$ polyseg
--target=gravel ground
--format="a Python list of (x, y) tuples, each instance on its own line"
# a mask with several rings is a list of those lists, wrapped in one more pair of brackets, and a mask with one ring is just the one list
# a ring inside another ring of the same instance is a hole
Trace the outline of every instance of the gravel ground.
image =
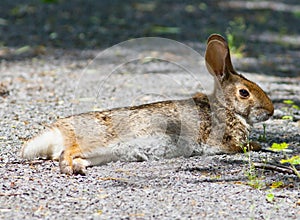
[[(184, 51), (172, 46), (162, 53), (153, 50), (147, 53), (152, 56), (161, 55), (163, 59), (158, 61), (143, 56), (144, 44), (136, 48), (115, 48), (93, 59), (105, 48), (131, 38), (149, 36), (166, 37), (186, 43), (203, 55), (204, 41), (211, 32), (233, 34), (235, 46), (245, 46), (242, 59), (233, 59), (237, 69), (246, 71), (245, 75), (256, 82), (270, 95), (276, 109), (273, 117), (266, 123), (266, 139), (262, 144), (265, 149), (276, 143), (288, 142), (290, 151), (286, 152), (287, 156), (300, 155), (300, 110), (283, 100), (293, 100), (295, 105), (300, 106), (299, 23), (299, 0), (254, 2), (210, 0), (199, 2), (195, 1), (105, 1), (59, 0), (50, 5), (39, 0), (1, 0), (0, 15), (0, 37), (0, 178), (0, 219), (218, 219), (300, 219), (300, 205), (299, 180), (295, 175), (251, 167), (249, 162), (278, 163), (285, 156), (281, 153), (257, 152), (246, 154), (208, 156), (128, 163), (120, 162), (89, 168), (87, 176), (68, 176), (60, 174), (57, 162), (36, 160), (31, 162), (21, 160), (18, 155), (23, 142), (37, 134), (48, 124), (59, 118), (76, 113), (161, 100), (187, 97), (210, 83), (209, 78), (196, 74), (203, 71), (194, 55), (190, 56)], [(258, 139), (263, 133), (263, 123), (255, 125), (251, 138)], [(168, 45), (157, 45), (151, 46), (160, 51)], [(293, 119), (283, 120), (282, 116), (293, 116)]]
[[(208, 156), (128, 163), (120, 162), (89, 168), (87, 176), (66, 176), (59, 173), (58, 163), (50, 161), (23, 161), (17, 156), (23, 142), (38, 133), (47, 124), (58, 118), (95, 107), (101, 109), (169, 98), (180, 98), (196, 92), (199, 87), (199, 82), (195, 80), (180, 66), (163, 61), (141, 59), (119, 66), (111, 75), (95, 78), (95, 72), (101, 76), (102, 71), (110, 68), (119, 62), (111, 53), (91, 65), (91, 61), (100, 51), (50, 50), (46, 54), (32, 58), (6, 62), (2, 60), (0, 68), (2, 82), (10, 93), (5, 97), (1, 97), (0, 166), (1, 185), (0, 192), (0, 219), (7, 219), (162, 219), (300, 219), (300, 205), (299, 180), (293, 175), (267, 170), (250, 168), (249, 161), (258, 162), (266, 161), (276, 163), (284, 156), (280, 153), (256, 152), (244, 154)], [(299, 105), (300, 86), (299, 78), (277, 77), (251, 73), (245, 73), (247, 77), (254, 80), (269, 93), (275, 105), (276, 111), (274, 117), (265, 123), (267, 139), (263, 144), (266, 149), (274, 142), (286, 142), (290, 144), (288, 155), (300, 154), (299, 111), (282, 102), (287, 99), (293, 100)], [(263, 124), (257, 124), (252, 135), (253, 140), (263, 133)], [(293, 115), (295, 120), (282, 120), (282, 115)], [(122, 48), (120, 53), (130, 57), (130, 51)], [(275, 195), (272, 201), (267, 200), (267, 194)], [(279, 181), (283, 182), (280, 187), (271, 189)], [(235, 60), (237, 64), (243, 61)], [(173, 82), (183, 82), (179, 85)]]

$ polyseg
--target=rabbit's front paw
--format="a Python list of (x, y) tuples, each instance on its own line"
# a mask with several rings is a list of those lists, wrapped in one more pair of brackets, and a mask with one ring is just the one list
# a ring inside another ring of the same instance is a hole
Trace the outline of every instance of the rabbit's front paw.
[(69, 175), (75, 174), (86, 175), (86, 167), (90, 165), (90, 161), (78, 157), (73, 159), (73, 157), (69, 155), (68, 155), (64, 150), (60, 156), (60, 159), (59, 164), (61, 173)]
[(246, 146), (246, 150), (249, 151), (260, 151), (262, 148), (260, 144), (256, 142), (252, 141), (250, 141)]
[(60, 168), (60, 172), (63, 174), (71, 175), (73, 174), (73, 170), (72, 166), (69, 165), (65, 162), (67, 161), (60, 161), (59, 164)]
[(86, 168), (89, 164), (88, 161), (80, 158), (75, 158), (73, 161), (73, 173), (75, 174), (86, 175)]

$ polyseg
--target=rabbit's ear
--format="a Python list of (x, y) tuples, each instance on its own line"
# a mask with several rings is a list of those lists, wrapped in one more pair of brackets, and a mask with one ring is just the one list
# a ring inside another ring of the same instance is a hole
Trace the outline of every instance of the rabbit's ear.
[(228, 77), (230, 73), (235, 73), (235, 71), (233, 67), (231, 62), (230, 53), (227, 42), (225, 40), (221, 35), (213, 34), (208, 39), (207, 43), (207, 47), (205, 56), (206, 64), (208, 70), (211, 74), (215, 76), (220, 80), (222, 80)]

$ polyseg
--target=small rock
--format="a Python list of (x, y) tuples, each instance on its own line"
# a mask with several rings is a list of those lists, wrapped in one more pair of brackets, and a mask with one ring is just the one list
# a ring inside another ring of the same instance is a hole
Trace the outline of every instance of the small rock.
[(1, 82), (0, 85), (0, 95), (1, 97), (5, 97), (9, 95), (9, 91), (7, 87), (4, 83)]

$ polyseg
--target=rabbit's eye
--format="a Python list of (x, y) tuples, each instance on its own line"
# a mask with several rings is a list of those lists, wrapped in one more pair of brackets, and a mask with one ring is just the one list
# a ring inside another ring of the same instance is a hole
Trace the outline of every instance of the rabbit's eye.
[(248, 98), (250, 94), (249, 93), (246, 89), (241, 89), (240, 88), (239, 93), (242, 98)]

